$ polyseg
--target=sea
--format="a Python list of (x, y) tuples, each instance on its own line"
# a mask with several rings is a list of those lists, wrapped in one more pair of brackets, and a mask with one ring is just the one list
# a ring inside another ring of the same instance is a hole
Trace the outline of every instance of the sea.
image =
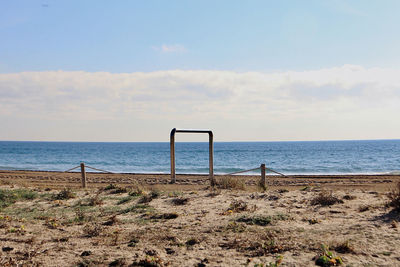
[[(225, 174), (255, 168), (264, 162), (267, 168), (286, 174), (400, 174), (400, 140), (362, 140), (358, 141), (308, 141), (274, 142), (214, 142), (214, 173), (219, 174)], [(79, 165), (82, 161), (88, 166), (111, 172), (124, 173), (159, 173), (166, 174), (170, 173), (170, 147), (169, 142), (42, 142), (20, 141), (0, 141), (0, 170), (30, 170), (53, 171), (65, 171)], [(176, 173), (181, 174), (208, 174), (208, 142), (176, 142)], [(259, 169), (242, 174), (259, 174)]]

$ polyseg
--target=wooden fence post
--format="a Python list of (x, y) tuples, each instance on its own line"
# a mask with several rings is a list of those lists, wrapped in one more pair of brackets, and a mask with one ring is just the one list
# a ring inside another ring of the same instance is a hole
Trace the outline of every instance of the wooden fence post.
[(86, 188), (87, 182), (85, 169), (85, 165), (82, 161), (82, 163), (80, 163), (81, 170), (82, 180), (82, 187), (85, 188)]
[(260, 168), (261, 170), (261, 175), (260, 186), (265, 189), (266, 187), (266, 168), (265, 164), (261, 164)]

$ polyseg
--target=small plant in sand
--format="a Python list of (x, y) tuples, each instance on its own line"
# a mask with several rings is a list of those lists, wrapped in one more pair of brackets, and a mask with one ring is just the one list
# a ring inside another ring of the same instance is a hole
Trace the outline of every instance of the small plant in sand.
[(76, 197), (76, 194), (69, 188), (64, 188), (64, 189), (59, 192), (59, 193), (54, 196), (54, 199), (59, 200), (66, 200), (71, 199)]
[(329, 252), (329, 247), (323, 244), (321, 246), (322, 253), (315, 257), (315, 264), (319, 266), (326, 267), (333, 266), (337, 266), (343, 264), (343, 263), (342, 259), (338, 256), (334, 256), (332, 252), (330, 250)]
[(135, 197), (140, 196), (144, 194), (144, 190), (141, 187), (137, 186), (135, 187), (129, 191), (128, 195), (132, 197)]
[(164, 264), (162, 260), (159, 256), (148, 256), (147, 254), (146, 258), (136, 262), (134, 262), (130, 265), (133, 266), (137, 266), (154, 267), (160, 267), (164, 266)]
[(117, 205), (121, 205), (129, 202), (135, 198), (133, 197), (128, 195), (128, 196), (121, 198), (117, 203)]
[(20, 235), (25, 235), (26, 231), (25, 226), (23, 225), (18, 225), (20, 226), (11, 227), (8, 229), (8, 233), (14, 233)]
[(355, 253), (354, 249), (355, 248), (351, 245), (350, 240), (346, 240), (346, 241), (336, 244), (333, 248), (336, 252), (343, 253)]
[(96, 195), (90, 198), (89, 199), (88, 205), (91, 206), (101, 205), (103, 204), (103, 200), (100, 197), (100, 192), (101, 194), (100, 190)]
[(277, 214), (275, 215), (261, 215), (247, 216), (245, 215), (240, 217), (235, 220), (238, 222), (243, 222), (249, 225), (254, 225), (265, 226), (277, 221), (290, 219), (290, 216), (285, 214)]
[(110, 184), (103, 189), (105, 191), (109, 191), (110, 194), (115, 194), (126, 193), (128, 190), (126, 188), (120, 187), (116, 185), (112, 184)]
[(335, 196), (333, 195), (331, 191), (321, 191), (317, 196), (312, 199), (311, 200), (311, 205), (329, 206), (332, 205), (339, 203), (343, 203), (343, 201)]
[(256, 205), (249, 207), (247, 202), (240, 200), (233, 200), (230, 205), (228, 209), (221, 214), (222, 215), (229, 215), (235, 213), (243, 212), (244, 211), (248, 211), (253, 212), (257, 209)]
[(317, 224), (321, 222), (321, 220), (315, 218), (312, 218), (307, 220), (309, 223), (309, 224), (314, 225), (312, 224)]
[(92, 237), (99, 236), (102, 230), (101, 226), (97, 224), (87, 224), (83, 229), (83, 231), (86, 237)]
[(190, 198), (176, 197), (178, 198), (174, 198), (171, 200), (172, 204), (177, 205), (177, 206), (180, 205), (186, 205), (188, 203), (189, 199)]
[(57, 229), (59, 226), (60, 225), (57, 219), (56, 218), (52, 218), (50, 217), (46, 219), (44, 225), (45, 225), (50, 229)]
[(353, 200), (357, 198), (356, 196), (347, 194), (344, 196), (343, 195), (343, 199), (348, 200)]
[(241, 181), (239, 178), (224, 177), (222, 178), (217, 180), (216, 184), (218, 188), (222, 189), (239, 190), (245, 190), (245, 184), (242, 179)]
[(234, 232), (235, 233), (241, 233), (245, 231), (246, 231), (246, 226), (245, 224), (241, 224), (236, 222), (229, 222), (227, 226), (226, 225), (225, 230)]
[(147, 194), (143, 195), (139, 200), (138, 203), (148, 203), (152, 201), (154, 199), (158, 198), (160, 196), (160, 192), (156, 191), (157, 190), (153, 190), (151, 191)]
[(397, 185), (397, 187), (390, 192), (389, 192), (388, 196), (390, 201), (389, 204), (389, 206), (393, 207), (394, 210), (399, 211), (400, 211), (400, 182), (398, 182)]
[(283, 260), (283, 256), (281, 255), (277, 255), (275, 261), (273, 262), (267, 263), (269, 264), (258, 263), (253, 266), (255, 267), (279, 267)]

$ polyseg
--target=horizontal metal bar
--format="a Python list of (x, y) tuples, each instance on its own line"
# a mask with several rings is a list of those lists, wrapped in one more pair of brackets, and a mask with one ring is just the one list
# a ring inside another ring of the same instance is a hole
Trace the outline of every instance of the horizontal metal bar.
[(182, 133), (212, 133), (212, 131), (210, 130), (206, 130), (190, 129), (176, 129), (175, 132)]

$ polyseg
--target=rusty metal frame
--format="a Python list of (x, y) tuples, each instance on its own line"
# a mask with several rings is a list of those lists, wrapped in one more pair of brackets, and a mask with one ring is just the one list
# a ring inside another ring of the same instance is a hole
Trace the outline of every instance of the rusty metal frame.
[(178, 133), (208, 133), (209, 137), (209, 177), (210, 183), (213, 187), (215, 184), (215, 182), (213, 168), (213, 132), (210, 130), (202, 130), (182, 129), (178, 129), (174, 128), (171, 130), (170, 137), (170, 150), (171, 172), (171, 183), (175, 183), (176, 182), (175, 161), (175, 134)]

